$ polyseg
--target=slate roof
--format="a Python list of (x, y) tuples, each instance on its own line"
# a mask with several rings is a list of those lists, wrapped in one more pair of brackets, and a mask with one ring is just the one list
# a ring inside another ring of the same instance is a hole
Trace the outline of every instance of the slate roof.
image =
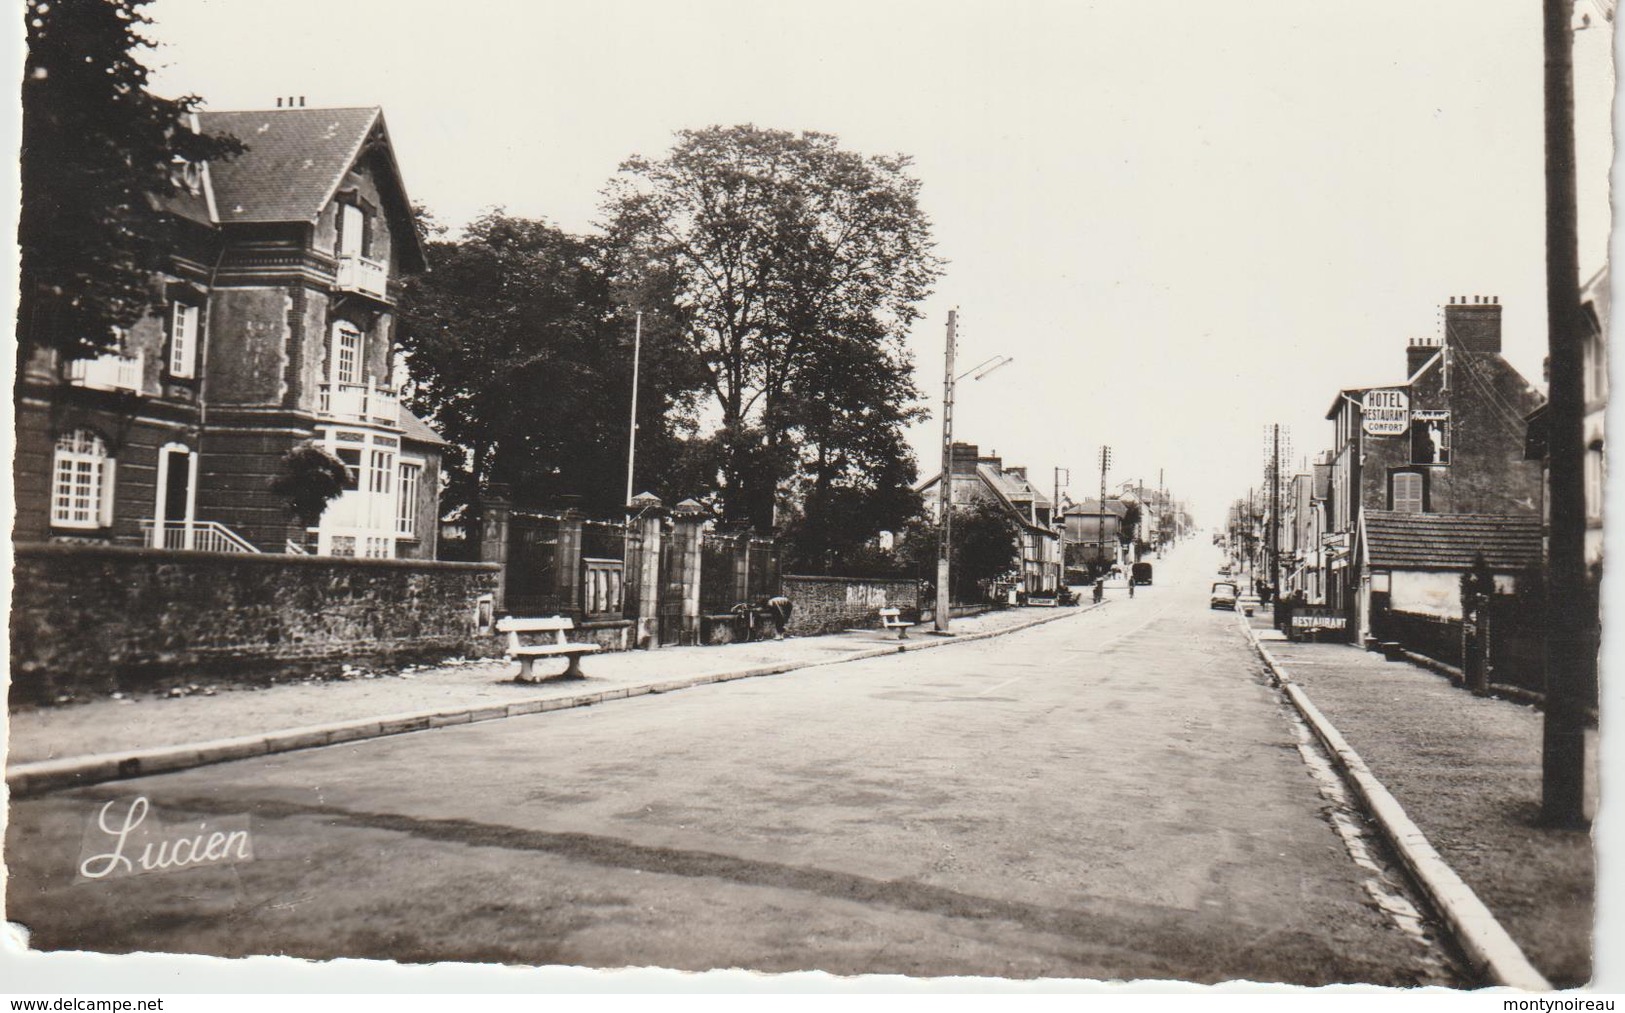
[[(1101, 513), (1100, 501), (1096, 499), (1087, 499), (1082, 502), (1068, 507), (1064, 513), (1068, 516), (1094, 516)], [(1114, 498), (1107, 498), (1105, 512), (1109, 515), (1119, 517), (1125, 516), (1128, 507), (1122, 500)]]
[(1496, 572), (1511, 572), (1539, 566), (1542, 560), (1542, 527), (1539, 518), (1513, 515), (1465, 514), (1442, 514), (1365, 510), (1362, 516), (1368, 566), (1384, 568), (1420, 570), (1468, 570), (1480, 553)]
[(350, 168), (382, 111), (378, 107), (354, 108), (198, 112), (199, 124), (207, 134), (231, 134), (247, 146), (247, 151), (210, 167), (217, 205), (222, 222), (312, 222), (330, 200), (345, 172)]
[(405, 439), (421, 443), (426, 443), (436, 445), (449, 445), (447, 441), (436, 432), (430, 425), (403, 406), (400, 406), (400, 425)]
[(1050, 500), (1029, 479), (1005, 470), (982, 465), (977, 470), (984, 473), (990, 482), (998, 487), (1001, 493), (1013, 502), (1031, 502), (1040, 509), (1051, 506)]

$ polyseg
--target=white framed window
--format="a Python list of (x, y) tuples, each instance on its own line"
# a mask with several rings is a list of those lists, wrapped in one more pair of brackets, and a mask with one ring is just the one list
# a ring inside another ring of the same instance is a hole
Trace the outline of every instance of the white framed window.
[(334, 384), (360, 384), (362, 375), (362, 353), (363, 337), (360, 330), (346, 321), (338, 321), (333, 326), (330, 353), (330, 378)]
[(177, 378), (193, 378), (196, 374), (196, 363), (199, 340), (199, 327), (200, 309), (197, 305), (177, 301), (171, 304), (170, 335), (170, 345), (167, 365), (170, 374)]
[(374, 448), (370, 452), (370, 461), (368, 491), (374, 494), (385, 496), (390, 495), (394, 485), (395, 455), (392, 451)]
[(408, 538), (417, 538), (417, 504), (421, 488), (423, 465), (421, 461), (403, 460), (399, 464), (399, 474), (397, 508), (397, 535)]
[(1391, 484), (1393, 505), (1392, 510), (1399, 512), (1423, 512), (1423, 476), (1415, 472), (1399, 472), (1391, 475)]
[(53, 460), (52, 525), (66, 528), (93, 529), (111, 526), (112, 517), (115, 462), (108, 456), (105, 443), (98, 434), (86, 427), (64, 432), (57, 440)]

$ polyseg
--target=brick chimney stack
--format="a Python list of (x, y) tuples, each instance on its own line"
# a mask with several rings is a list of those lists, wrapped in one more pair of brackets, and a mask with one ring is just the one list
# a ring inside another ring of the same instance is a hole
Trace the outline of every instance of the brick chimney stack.
[(979, 449), (978, 445), (955, 441), (952, 445), (951, 456), (953, 471), (955, 475), (974, 473), (979, 457)]
[(1412, 338), (1407, 345), (1406, 374), (1407, 378), (1415, 375), (1419, 369), (1423, 366), (1439, 351), (1441, 344), (1440, 340), (1425, 338)]
[(1502, 315), (1497, 296), (1453, 296), (1444, 310), (1445, 335), (1454, 348), (1476, 353), (1500, 353), (1502, 349), (1501, 325)]

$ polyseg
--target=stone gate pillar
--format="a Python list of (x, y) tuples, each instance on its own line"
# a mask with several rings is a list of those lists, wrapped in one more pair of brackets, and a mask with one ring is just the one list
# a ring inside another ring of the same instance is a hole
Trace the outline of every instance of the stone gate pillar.
[(704, 507), (690, 498), (677, 504), (673, 512), (673, 572), (666, 579), (682, 583), (682, 609), (681, 642), (693, 644), (699, 642), (700, 627), (701, 545), (703, 526), (708, 516)]
[(651, 648), (660, 646), (657, 631), (660, 593), (663, 526), (667, 512), (658, 497), (646, 492), (634, 497), (629, 507), (639, 534), (641, 546), (636, 577), (639, 598), (635, 604), (638, 626), (635, 643)]
[(583, 522), (586, 516), (580, 511), (573, 508), (564, 511), (559, 522), (556, 555), (556, 570), (557, 592), (562, 613), (574, 615), (580, 613), (583, 605), (581, 589), (582, 574)]
[(494, 483), (480, 490), (480, 519), (478, 561), (498, 564), (500, 568), (497, 573), (493, 596), (493, 608), (497, 614), (504, 609), (510, 533), (510, 519), (513, 506), (509, 486)]

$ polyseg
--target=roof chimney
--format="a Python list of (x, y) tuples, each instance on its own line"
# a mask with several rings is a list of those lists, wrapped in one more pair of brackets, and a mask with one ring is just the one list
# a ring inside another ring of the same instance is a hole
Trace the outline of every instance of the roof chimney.
[(952, 445), (951, 452), (952, 470), (956, 475), (974, 472), (979, 455), (979, 449), (978, 445), (955, 441)]
[(1408, 343), (1406, 358), (1406, 374), (1407, 378), (1414, 376), (1439, 350), (1440, 344), (1438, 340), (1425, 338), (1411, 338)]
[(1445, 338), (1455, 348), (1474, 353), (1500, 353), (1502, 349), (1501, 323), (1503, 310), (1496, 296), (1473, 296), (1470, 302), (1467, 296), (1452, 299), (1444, 309)]

